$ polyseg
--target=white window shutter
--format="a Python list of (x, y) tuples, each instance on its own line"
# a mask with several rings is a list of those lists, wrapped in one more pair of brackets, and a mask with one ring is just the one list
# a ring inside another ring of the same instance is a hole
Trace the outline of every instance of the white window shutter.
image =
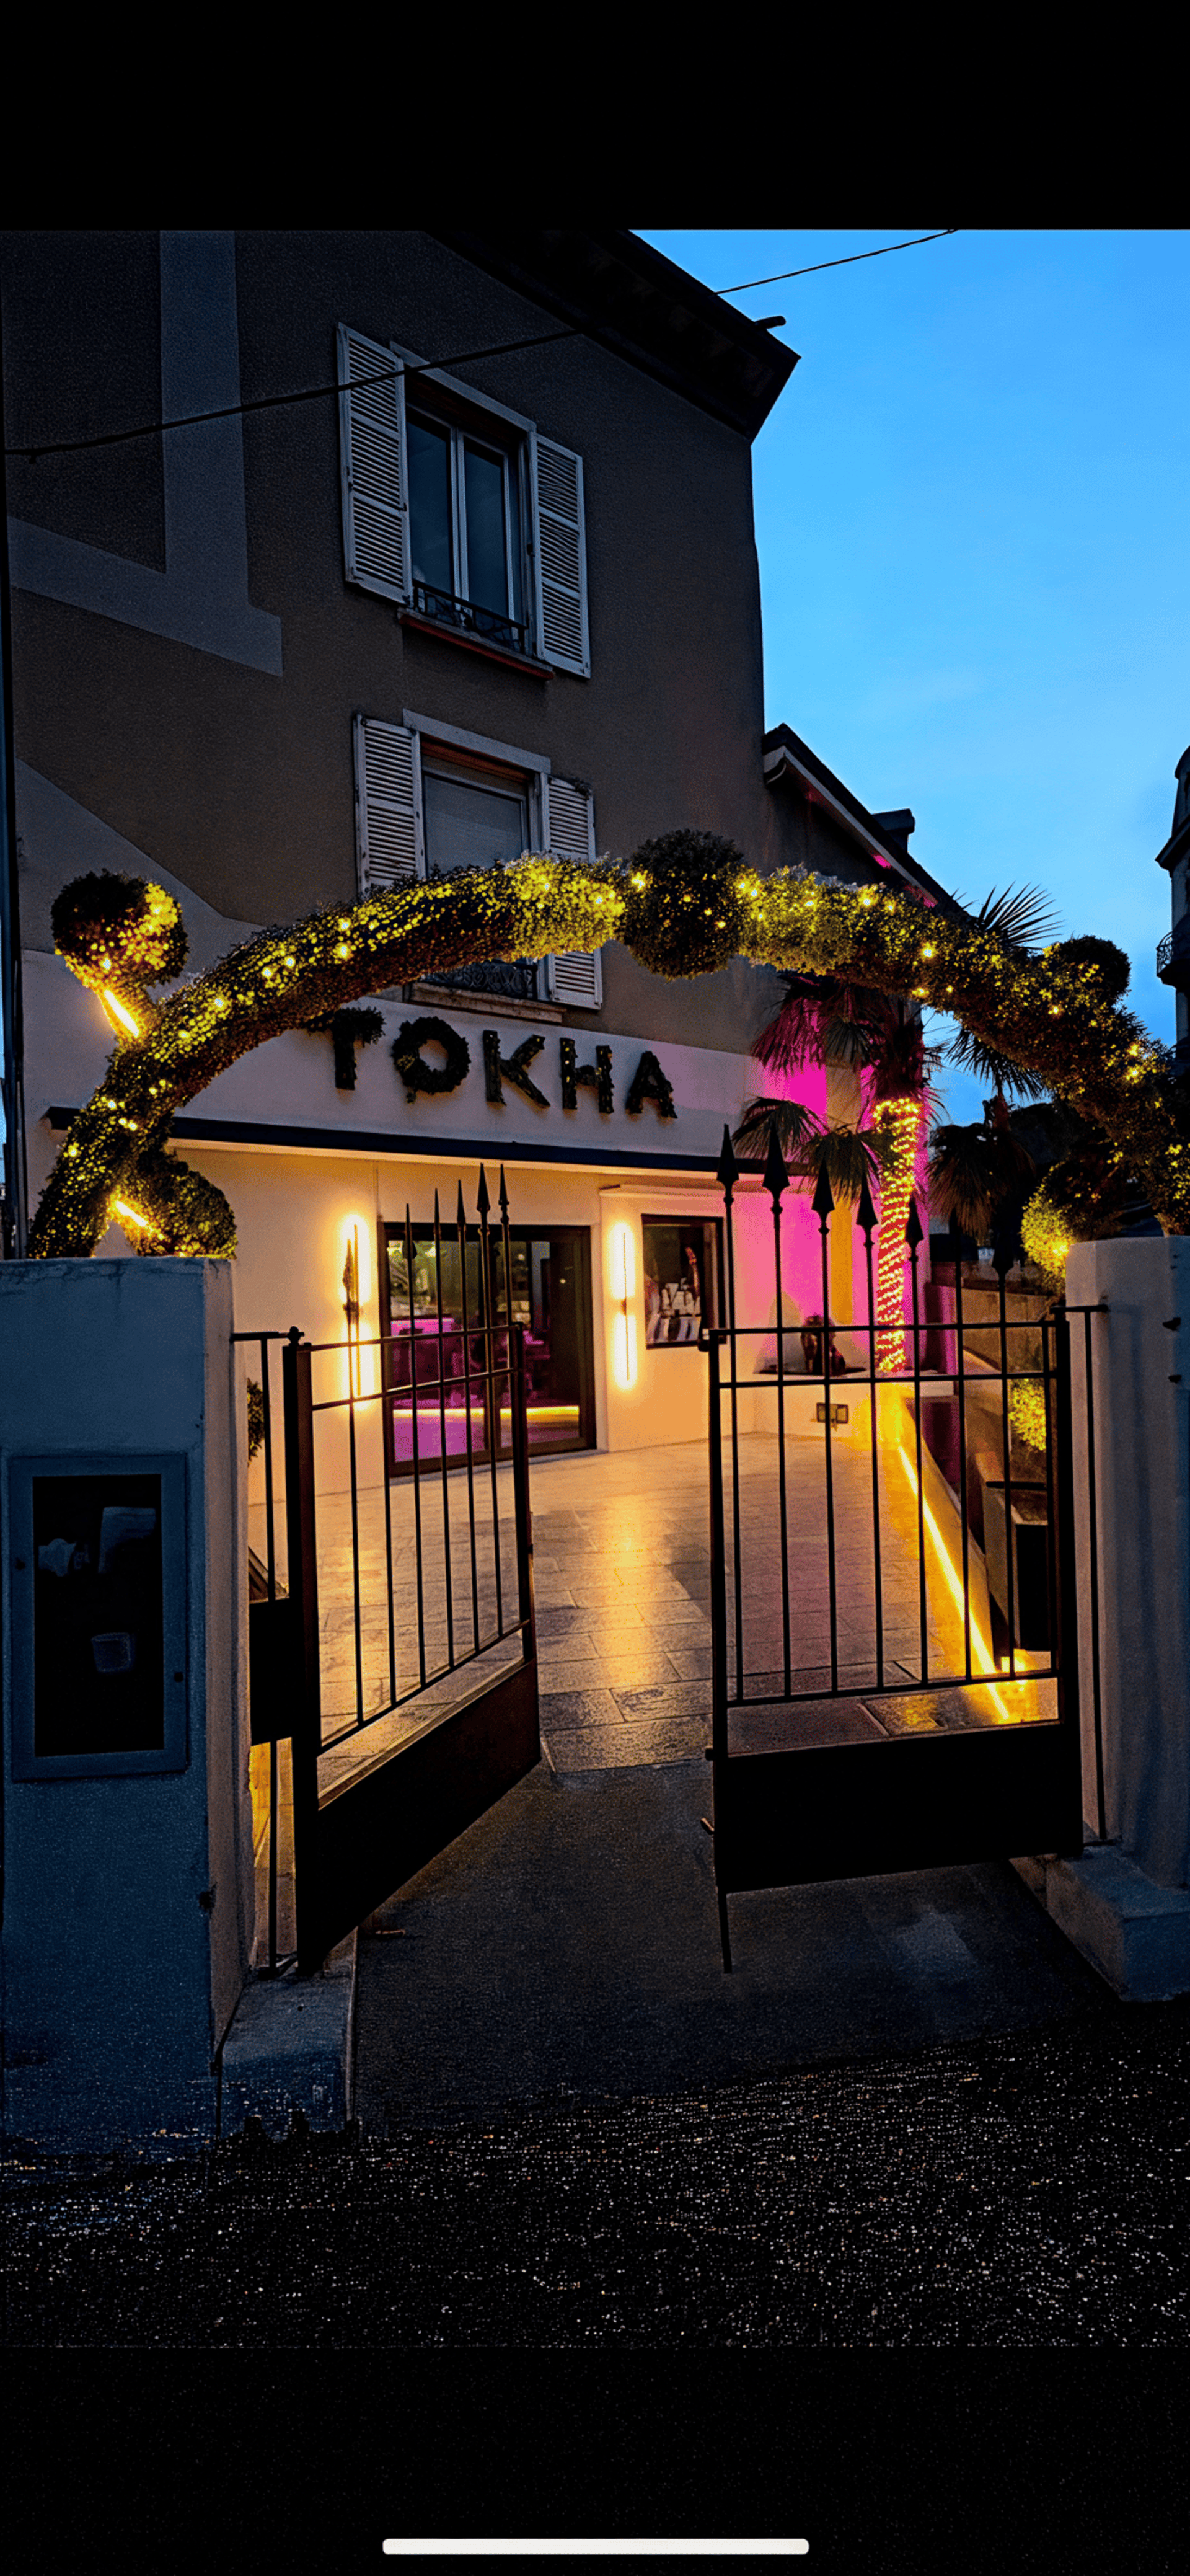
[(357, 715), (354, 723), (355, 746), (357, 838), (360, 892), (385, 892), (418, 879), (424, 872), (419, 741), (417, 735), (405, 728)]
[(398, 602), (408, 599), (410, 555), (405, 460), (403, 371), (390, 350), (340, 325), (338, 333), (338, 381), (340, 385), (340, 443), (346, 577), (350, 581)]
[(545, 661), (581, 677), (590, 676), (582, 460), (576, 454), (537, 434), (530, 444), (533, 485), (538, 642)]
[[(561, 856), (574, 856), (585, 860), (595, 858), (593, 799), (587, 791), (562, 778), (543, 780), (547, 848)], [(563, 1005), (598, 1009), (602, 1002), (601, 955), (597, 952), (558, 952), (547, 959), (547, 986), (549, 998)]]

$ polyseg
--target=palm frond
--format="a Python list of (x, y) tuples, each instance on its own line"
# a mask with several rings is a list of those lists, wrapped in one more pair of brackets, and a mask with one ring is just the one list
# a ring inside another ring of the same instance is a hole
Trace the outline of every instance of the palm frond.
[(979, 1242), (988, 1240), (995, 1211), (1034, 1173), (1033, 1159), (1008, 1128), (994, 1128), (985, 1121), (964, 1126), (939, 1123), (930, 1133), (929, 1196), (932, 1211), (947, 1219), (954, 1217), (961, 1231)]
[(994, 1092), (1036, 1101), (1049, 1096), (1045, 1079), (1019, 1065), (1008, 1055), (989, 1045), (962, 1027), (944, 1051), (945, 1061), (989, 1084)]
[(777, 1014), (754, 1042), (753, 1055), (768, 1069), (790, 1075), (805, 1061), (859, 1067), (871, 1063), (881, 1044), (890, 1009), (887, 996), (836, 976), (785, 975), (786, 998)]
[(795, 1100), (756, 1096), (746, 1101), (740, 1121), (732, 1136), (732, 1144), (737, 1151), (754, 1157), (767, 1153), (771, 1136), (775, 1134), (787, 1164), (795, 1164), (810, 1136), (822, 1134), (822, 1122), (813, 1111)]
[(873, 1064), (873, 1098), (875, 1102), (907, 1097), (928, 1098), (927, 1063), (938, 1058), (939, 1049), (926, 1049), (920, 1017), (899, 1003), (892, 1006), (882, 1046)]
[(815, 1184), (824, 1170), (835, 1201), (855, 1202), (860, 1197), (865, 1179), (870, 1187), (879, 1185), (895, 1149), (893, 1139), (877, 1129), (859, 1130), (840, 1124), (808, 1138), (798, 1158), (798, 1173)]
[(767, 1069), (786, 1074), (793, 1073), (804, 1060), (815, 1055), (818, 1033), (818, 1003), (817, 986), (814, 979), (787, 976), (785, 999), (772, 1021), (768, 1023), (754, 1042), (752, 1051), (755, 1059)]
[[(993, 890), (973, 917), (980, 926), (996, 931), (1012, 947), (1026, 952), (1044, 946), (1054, 938), (1061, 924), (1050, 899), (1043, 889), (1029, 886), (1014, 888), (1010, 884), (1001, 894)], [(966, 911), (972, 910), (965, 898), (955, 896)]]

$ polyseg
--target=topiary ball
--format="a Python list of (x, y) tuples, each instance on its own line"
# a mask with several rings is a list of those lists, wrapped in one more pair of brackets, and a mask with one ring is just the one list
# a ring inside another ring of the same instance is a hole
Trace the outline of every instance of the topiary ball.
[(163, 888), (143, 880), (105, 871), (75, 878), (62, 889), (52, 905), (51, 920), (55, 946), (83, 982), (93, 988), (110, 986), (139, 990), (182, 973), (189, 944), (179, 905)]
[(739, 846), (717, 834), (686, 829), (641, 844), (628, 864), (625, 914), (620, 936), (636, 957), (652, 971), (673, 980), (718, 971), (740, 952), (747, 929), (745, 902), (737, 887), (748, 865)]
[(1088, 968), (1093, 971), (1097, 997), (1109, 1004), (1117, 1002), (1128, 989), (1131, 971), (1129, 957), (1114, 942), (1092, 935), (1084, 935), (1051, 946), (1045, 953), (1045, 963), (1072, 970)]

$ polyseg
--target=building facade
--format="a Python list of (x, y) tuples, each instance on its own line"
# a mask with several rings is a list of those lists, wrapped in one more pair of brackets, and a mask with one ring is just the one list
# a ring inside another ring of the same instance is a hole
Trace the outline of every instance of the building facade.
[(1170, 875), (1172, 923), (1157, 952), (1157, 969), (1160, 979), (1176, 991), (1176, 1062), (1179, 1073), (1190, 1072), (1190, 748), (1186, 748), (1175, 769), (1177, 788), (1170, 836), (1155, 860)]
[[(6, 437), (9, 480), (30, 1190), (35, 1203), (72, 1113), (100, 1083), (112, 1038), (101, 1006), (54, 953), (49, 908), (64, 882), (93, 870), (151, 877), (179, 899), (196, 969), (253, 931), (385, 887), (541, 850), (622, 856), (678, 826), (726, 835), (761, 873), (797, 863), (849, 881), (892, 877), (929, 903), (946, 899), (910, 856), (911, 812), (868, 813), (787, 725), (765, 733), (750, 446), (796, 365), (792, 353), (629, 233), (25, 232), (4, 239)], [(782, 997), (779, 978), (736, 959), (724, 972), (668, 983), (613, 943), (597, 954), (475, 968), (373, 997), (381, 1033), (293, 1032), (239, 1061), (175, 1125), (179, 1151), (220, 1186), (237, 1215), (236, 1309), (240, 1327), (398, 1342), (397, 1382), (417, 1388), (419, 1336), (455, 1331), (478, 1291), (453, 1228), (460, 1193), (473, 1223), (479, 1170), (507, 1172), (512, 1238), (511, 1312), (529, 1335), (532, 1446), (540, 1452), (700, 1438), (706, 1418), (698, 1323), (722, 1295), (716, 1157), (757, 1081), (751, 1046)], [(790, 1197), (785, 1214), (792, 1319), (816, 1305), (817, 1234), (804, 1198)], [(837, 1223), (830, 1280), (835, 1321), (851, 1317), (853, 1247)], [(855, 1116), (846, 1081), (808, 1068), (798, 1087), (820, 1109)], [(761, 1218), (755, 1181), (741, 1195), (741, 1241)], [(391, 1465), (405, 1464), (399, 1405)], [(132, 1249), (113, 1225), (104, 1254)]]

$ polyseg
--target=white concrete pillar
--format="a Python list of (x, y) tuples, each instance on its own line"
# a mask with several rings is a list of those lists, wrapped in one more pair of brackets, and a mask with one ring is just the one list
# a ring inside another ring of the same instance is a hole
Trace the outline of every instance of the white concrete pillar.
[[(1107, 1313), (1090, 1317), (1091, 1380), (1094, 1402), (1099, 1573), (1099, 1645), (1106, 1831), (1159, 1886), (1185, 1889), (1190, 1858), (1190, 1237), (1120, 1239), (1076, 1245), (1068, 1258), (1066, 1292), (1070, 1306), (1106, 1304)], [(1080, 1678), (1086, 1821), (1096, 1829), (1092, 1692), (1089, 1545), (1084, 1521), (1080, 1554)], [(1076, 1493), (1089, 1493), (1083, 1318), (1071, 1317)]]
[(1079, 1244), (1067, 1257), (1066, 1296), (1070, 1308), (1107, 1306), (1089, 1318), (1090, 1382), (1094, 1401), (1095, 1509), (1098, 1546), (1098, 1637), (1104, 1840), (1100, 1843), (1093, 1689), (1086, 1330), (1082, 1315), (1072, 1314), (1072, 1387), (1079, 1592), (1079, 1663), (1084, 1809), (1090, 1840), (1081, 1862), (1040, 1860), (1020, 1865), (1056, 1919), (1126, 1999), (1156, 1999), (1190, 1989), (1190, 1240), (1152, 1237)]
[[(3, 1506), (6, 2133), (49, 2146), (176, 2153), (214, 2134), (218, 2052), (248, 1975), (253, 1901), (246, 1655), (246, 1424), (239, 1353), (233, 1354), (230, 1264), (176, 1259), (8, 1263), (0, 1268), (0, 1472)], [(153, 1591), (151, 1505), (159, 1489), (164, 1642), (144, 1606)], [(145, 1673), (147, 1698), (130, 1716), (117, 1705), (121, 1672)], [(88, 1648), (97, 1673), (115, 1676), (110, 1703), (91, 1682)], [(159, 1684), (164, 1704), (159, 1745), (150, 1703)], [(59, 1628), (71, 1651), (58, 1657)]]

